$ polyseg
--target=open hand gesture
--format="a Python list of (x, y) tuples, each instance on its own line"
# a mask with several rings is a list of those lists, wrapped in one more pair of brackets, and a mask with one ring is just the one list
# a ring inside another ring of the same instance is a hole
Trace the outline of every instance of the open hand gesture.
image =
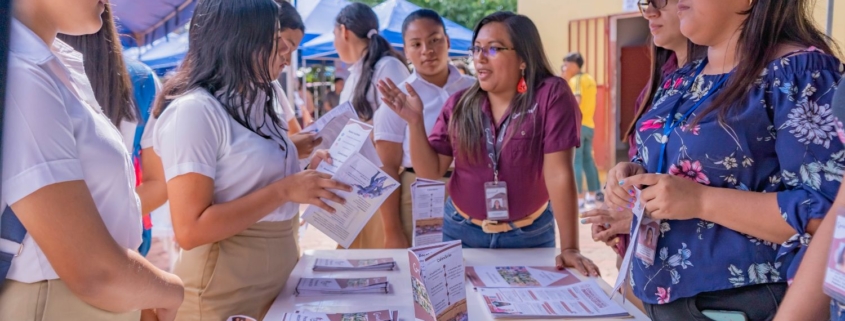
[(410, 124), (418, 124), (423, 122), (423, 103), (418, 95), (411, 85), (406, 83), (405, 87), (408, 93), (407, 95), (399, 89), (391, 79), (379, 80), (378, 88), (381, 94), (381, 99), (388, 107), (399, 115), (403, 119)]

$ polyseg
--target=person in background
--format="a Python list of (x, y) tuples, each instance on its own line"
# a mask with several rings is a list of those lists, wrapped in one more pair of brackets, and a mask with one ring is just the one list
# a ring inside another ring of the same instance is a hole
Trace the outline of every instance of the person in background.
[[(833, 300), (823, 292), (828, 259), (838, 216), (845, 208), (845, 189), (840, 188), (830, 210), (814, 235), (795, 277), (778, 311), (775, 321), (808, 320), (822, 320), (845, 321), (845, 302)], [(841, 80), (830, 107), (835, 118), (839, 139), (845, 143), (845, 130), (842, 126), (842, 120), (845, 120), (845, 83)]]
[[(84, 56), (57, 38), (58, 33), (76, 36), (97, 33), (103, 26), (104, 2), (94, 0), (80, 1), (29, 0), (14, 2), (9, 61), (5, 108), (2, 169), (3, 187), (0, 199), (0, 239), (0, 320), (139, 320), (143, 309), (145, 318), (172, 321), (183, 297), (182, 283), (178, 277), (160, 270), (144, 259), (137, 251), (141, 241), (141, 209), (136, 195), (132, 159), (114, 122), (125, 119), (139, 119), (131, 105), (127, 82), (123, 83), (120, 91), (113, 93), (115, 104), (101, 107), (85, 72)], [(112, 121), (103, 114), (103, 108), (127, 112), (119, 116), (112, 114)]]
[(295, 111), (300, 121), (300, 127), (306, 127), (314, 121), (313, 119), (314, 107), (313, 97), (306, 87), (304, 78), (299, 78), (296, 83), (296, 87), (294, 93), (294, 99)]
[(468, 66), (462, 61), (454, 61), (454, 66), (462, 75), (473, 76), (472, 72), (470, 71)]
[[(295, 232), (299, 222), (294, 220), (301, 203), (313, 204), (331, 212), (336, 211), (322, 200), (343, 203), (342, 199), (329, 190), (351, 191), (350, 187), (333, 180), (328, 175), (310, 171), (300, 171), (297, 151), (287, 134), (287, 128), (279, 113), (279, 101), (273, 81), (281, 72), (290, 49), (281, 29), (279, 4), (273, 0), (204, 0), (196, 4), (189, 36), (190, 44), (184, 61), (176, 75), (166, 83), (155, 104), (154, 113), (158, 118), (154, 133), (153, 144), (164, 165), (175, 236), (182, 250), (174, 271), (185, 281), (185, 302), (178, 311), (177, 320), (222, 320), (233, 315), (244, 315), (262, 319), (271, 303), (284, 286), (299, 258)], [(314, 161), (329, 160), (326, 153), (318, 154)]]
[(651, 109), (644, 112), (637, 125), (638, 153), (633, 162), (619, 164), (609, 172), (606, 198), (613, 207), (632, 207), (636, 188), (645, 187), (641, 195), (648, 217), (662, 221), (653, 264), (634, 257), (631, 268), (634, 293), (644, 302), (646, 311), (653, 320), (682, 320), (703, 318), (705, 314), (767, 321), (773, 317), (806, 249), (806, 241), (816, 230), (841, 184), (841, 176), (822, 173), (840, 173), (845, 167), (842, 142), (838, 139), (830, 109), (835, 84), (841, 79), (842, 63), (833, 55), (827, 38), (815, 26), (809, 13), (812, 1), (740, 0), (680, 0), (679, 9), (681, 32), (694, 43), (709, 47), (707, 56), (678, 70), (661, 89)]
[[(124, 59), (110, 6), (107, 6), (103, 14), (103, 27), (96, 34), (76, 36), (59, 34), (58, 38), (83, 54), (86, 74), (91, 82), (94, 94), (104, 113), (120, 131), (127, 151), (132, 154), (137, 184), (136, 191), (140, 200), (144, 226), (143, 239), (139, 252), (146, 257), (152, 251), (148, 260), (161, 269), (170, 272), (176, 254), (172, 236), (172, 230), (168, 211), (162, 207), (166, 201), (166, 187), (160, 167), (160, 159), (150, 150), (142, 151), (146, 125), (155, 95), (160, 86), (158, 79), (150, 68), (137, 61)], [(154, 238), (153, 233), (152, 216), (155, 216), (156, 225)]]
[[(538, 29), (529, 18), (509, 12), (496, 12), (482, 19), (474, 30), (472, 51), (478, 79), (469, 89), (457, 92), (447, 100), (430, 136), (426, 132), (423, 110), (424, 104), (413, 86), (406, 84), (407, 94), (390, 81), (381, 82), (382, 101), (409, 124), (411, 158), (414, 170), (420, 178), (440, 179), (451, 169), (454, 160), (454, 170), (448, 186), (451, 195), (445, 206), (443, 234), (444, 241), (460, 240), (465, 248), (556, 248), (556, 238), (560, 241), (560, 253), (554, 258), (557, 268), (574, 267), (585, 275), (597, 276), (599, 272), (595, 264), (580, 253), (578, 245), (577, 198), (571, 159), (579, 143), (580, 115), (574, 96), (564, 80), (554, 76), (544, 52)], [(503, 198), (506, 218), (490, 212), (491, 200)], [(555, 221), (560, 229), (559, 238), (555, 235)]]
[[(373, 124), (373, 118), (379, 105), (379, 94), (376, 86), (380, 80), (389, 79), (397, 83), (406, 79), (409, 75), (407, 65), (401, 54), (394, 50), (388, 41), (378, 33), (379, 23), (378, 18), (371, 8), (365, 4), (356, 2), (347, 6), (338, 14), (334, 31), (334, 43), (340, 58), (343, 62), (350, 65), (349, 70), (350, 74), (347, 79), (340, 94), (339, 103), (351, 102), (361, 121)], [(384, 230), (380, 212), (376, 212), (349, 248), (383, 248), (385, 243)]]
[[(579, 210), (584, 211), (588, 206), (592, 207), (595, 203), (596, 194), (600, 192), (601, 187), (598, 172), (593, 155), (593, 143), (595, 128), (594, 116), (596, 107), (597, 86), (595, 81), (590, 75), (583, 72), (584, 59), (580, 53), (574, 52), (564, 57), (561, 71), (562, 77), (568, 81), (579, 105), (582, 115), (581, 138), (580, 147), (576, 149), (574, 165), (576, 182), (579, 195)], [(587, 189), (583, 187), (583, 177), (586, 177)]]
[[(629, 159), (633, 159), (637, 151), (635, 137), (636, 124), (642, 114), (650, 108), (657, 92), (662, 86), (667, 77), (676, 71), (679, 65), (684, 66), (687, 62), (702, 58), (706, 53), (706, 48), (692, 44), (680, 31), (680, 21), (678, 15), (678, 0), (652, 0), (640, 3), (640, 10), (644, 18), (648, 20), (652, 36), (651, 51), (651, 71), (649, 81), (641, 93), (633, 107), (635, 116), (626, 133), (630, 144), (629, 149)], [(605, 199), (597, 199), (599, 207), (582, 214), (582, 224), (592, 224), (592, 236), (594, 240), (608, 244), (617, 254), (617, 267), (621, 267), (622, 259), (630, 242), (629, 234), (633, 213), (628, 209), (611, 209), (601, 206)], [(630, 289), (630, 283), (626, 283), (626, 297), (643, 310), (641, 302)]]
[(345, 80), (341, 77), (337, 77), (333, 80), (334, 86), (333, 90), (328, 92), (325, 96), (322, 106), (323, 110), (322, 111), (323, 114), (327, 113), (339, 104), (340, 100), (340, 95), (344, 88)]
[[(463, 75), (449, 63), (448, 53), (450, 46), (444, 22), (437, 12), (427, 9), (420, 9), (408, 15), (402, 25), (402, 30), (406, 58), (414, 65), (414, 73), (398, 85), (402, 89), (406, 83), (413, 87), (424, 103), (423, 112), (424, 123), (427, 134), (431, 132), (446, 100), (456, 92), (469, 88), (475, 81), (473, 77)], [(383, 170), (401, 183), (401, 188), (388, 197), (380, 209), (384, 228), (385, 248), (407, 248), (412, 245), (413, 225), (411, 186), (417, 178), (411, 160), (408, 123), (392, 110), (383, 106), (374, 113), (374, 138), (376, 142), (376, 149), (384, 165)], [(444, 182), (448, 182), (450, 173), (439, 179)]]

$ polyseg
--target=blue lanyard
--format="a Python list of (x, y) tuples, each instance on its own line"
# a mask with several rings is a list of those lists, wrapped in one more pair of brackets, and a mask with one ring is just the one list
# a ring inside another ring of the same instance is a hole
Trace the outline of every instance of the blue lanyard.
[[(666, 173), (667, 154), (666, 147), (672, 132), (678, 127), (699, 107), (711, 96), (717, 92), (721, 88), (729, 77), (724, 75), (710, 88), (710, 90), (700, 98), (682, 117), (676, 120), (674, 119), (683, 100), (683, 96), (680, 97), (667, 117), (663, 127), (663, 137), (661, 137), (661, 145), (657, 171), (659, 173)], [(707, 63), (706, 58), (697, 69), (689, 85), (683, 91), (684, 94), (688, 92), (696, 81), (696, 80), (703, 70)]]

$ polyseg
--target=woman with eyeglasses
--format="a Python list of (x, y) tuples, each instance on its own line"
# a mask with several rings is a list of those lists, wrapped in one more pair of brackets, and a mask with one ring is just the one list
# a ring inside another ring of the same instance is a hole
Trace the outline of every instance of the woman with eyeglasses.
[[(677, 320), (730, 317), (751, 320), (771, 320), (802, 257), (805, 246), (828, 210), (841, 183), (841, 171), (845, 169), (845, 151), (837, 135), (830, 109), (835, 84), (840, 80), (843, 66), (831, 53), (829, 40), (813, 25), (807, 0), (782, 1), (776, 0), (679, 0), (680, 31), (696, 44), (709, 46), (707, 56), (684, 67), (671, 76), (650, 109), (646, 110), (637, 124), (637, 155), (632, 163), (619, 164), (607, 175), (617, 179), (609, 184), (607, 199), (614, 207), (632, 207), (636, 187), (643, 188), (641, 196), (647, 216), (660, 222), (660, 234), (653, 258), (634, 257), (631, 268), (633, 288), (653, 320)], [(641, 234), (645, 227), (637, 224)]]
[[(647, 0), (639, 3), (640, 10), (644, 18), (648, 20), (652, 37), (651, 50), (651, 72), (649, 81), (643, 89), (634, 106), (635, 117), (626, 132), (629, 142), (629, 155), (631, 159), (636, 155), (637, 147), (635, 138), (636, 124), (643, 113), (650, 108), (655, 98), (660, 92), (668, 76), (675, 72), (681, 66), (685, 66), (687, 62), (702, 58), (706, 52), (706, 48), (692, 44), (680, 31), (680, 21), (677, 13), (678, 0)], [(627, 249), (630, 241), (630, 226), (633, 214), (628, 208), (600, 208), (582, 213), (582, 224), (592, 224), (592, 236), (594, 240), (607, 244), (618, 254), (617, 261), (617, 266), (621, 266), (622, 257)], [(625, 293), (632, 302), (640, 302), (630, 290)], [(616, 181), (613, 177), (609, 181)]]
[[(411, 84), (424, 103), (423, 113), (426, 132), (430, 133), (433, 128), (446, 100), (454, 93), (469, 87), (476, 81), (473, 77), (462, 75), (455, 67), (450, 65), (448, 56), (450, 47), (443, 20), (437, 12), (427, 9), (420, 9), (410, 14), (403, 23), (403, 36), (405, 43), (405, 55), (414, 65), (414, 73), (397, 86), (403, 89), (405, 84)], [(401, 183), (401, 189), (388, 198), (380, 209), (383, 223), (386, 248), (407, 248), (412, 244), (413, 224), (411, 186), (417, 178), (411, 161), (408, 123), (389, 108), (380, 108), (375, 112), (374, 125), (374, 137), (376, 141), (376, 148), (384, 165), (383, 169)], [(451, 173), (447, 172), (440, 180), (447, 183)]]
[[(557, 268), (574, 267), (584, 274), (596, 276), (600, 272), (594, 263), (580, 254), (578, 246), (577, 199), (573, 170), (574, 148), (579, 145), (580, 111), (567, 83), (553, 74), (545, 55), (537, 28), (528, 17), (508, 12), (498, 12), (483, 18), (474, 30), (472, 51), (478, 79), (469, 89), (457, 92), (447, 100), (430, 136), (426, 135), (423, 103), (414, 87), (406, 84), (407, 95), (392, 82), (381, 82), (382, 101), (409, 124), (411, 160), (417, 176), (428, 179), (439, 179), (449, 170), (454, 159), (454, 170), (448, 187), (451, 198), (447, 201), (443, 232), (445, 240), (460, 240), (466, 248), (554, 248), (559, 237), (561, 252), (556, 257)], [(559, 225), (560, 235), (555, 236), (555, 222)]]

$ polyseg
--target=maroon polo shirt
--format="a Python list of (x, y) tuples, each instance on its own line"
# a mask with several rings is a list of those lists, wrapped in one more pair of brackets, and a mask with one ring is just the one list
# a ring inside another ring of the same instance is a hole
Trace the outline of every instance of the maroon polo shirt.
[[(544, 155), (579, 147), (580, 141), (581, 113), (578, 105), (566, 81), (558, 77), (550, 77), (539, 83), (535, 97), (536, 105), (524, 115), (513, 116), (507, 130), (513, 137), (504, 144), (499, 161), (499, 179), (507, 183), (510, 212), (510, 221), (522, 219), (536, 211), (550, 200), (543, 173)], [(484, 183), (493, 181), (492, 162), (486, 157), (487, 151), (486, 144), (482, 144), (483, 154), (476, 157), (479, 161), (473, 164), (458, 149), (457, 141), (453, 141), (448, 130), (448, 125), (456, 104), (465, 91), (460, 91), (451, 96), (445, 104), (429, 138), (429, 142), (435, 151), (442, 155), (454, 157), (455, 167), (448, 186), (449, 192), (455, 205), (467, 214), (476, 219), (486, 219)], [(479, 108), (492, 120), (491, 107), (485, 96)], [(525, 117), (517, 129), (518, 117)], [(493, 126), (498, 132), (501, 122)], [(502, 119), (511, 114), (510, 108)], [(484, 138), (482, 134), (477, 139), (483, 142)]]

